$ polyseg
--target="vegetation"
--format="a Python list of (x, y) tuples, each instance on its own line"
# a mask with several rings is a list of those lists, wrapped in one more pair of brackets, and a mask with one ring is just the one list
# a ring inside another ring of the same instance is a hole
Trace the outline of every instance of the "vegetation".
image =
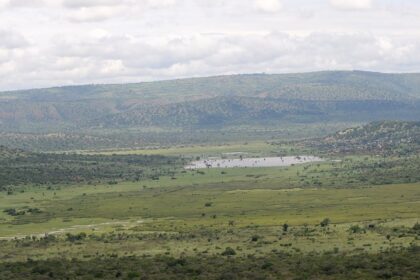
[(90, 183), (108, 182), (110, 184), (119, 181), (125, 181), (129, 180), (138, 181), (144, 178), (158, 178), (159, 176), (171, 174), (178, 168), (182, 167), (183, 161), (178, 158), (155, 155), (117, 155), (113, 156), (93, 155), (65, 154), (49, 154), (25, 152), (20, 150), (11, 150), (4, 147), (0, 147), (0, 189), (13, 191), (12, 185), (36, 184), (34, 185), (47, 184)]
[(0, 132), (0, 144), (8, 147), (40, 152), (75, 151), (88, 150), (92, 151), (105, 150), (114, 150), (114, 151), (139, 149), (146, 153), (152, 151), (178, 148), (182, 146), (192, 146), (199, 147), (203, 145), (212, 146), (229, 145), (233, 146), (249, 142), (264, 142), (277, 139), (292, 140), (313, 137), (322, 137), (349, 126), (348, 123), (336, 122), (338, 123), (306, 124), (293, 124), (277, 126), (270, 126), (238, 125), (221, 128), (208, 128), (204, 129), (194, 128), (177, 129), (173, 128), (163, 128), (115, 129), (80, 130), (73, 132), (53, 133), (38, 131), (32, 133), (12, 132)]
[[(0, 93), (0, 128), (4, 133), (0, 134), (0, 143), (9, 145), (18, 133), (19, 148), (29, 148), (26, 137), (35, 138), (37, 148), (57, 149), (60, 145), (69, 150), (83, 148), (82, 143), (90, 143), (89, 148), (99, 145), (105, 148), (154, 145), (169, 145), (183, 143), (199, 143), (211, 139), (215, 142), (221, 140), (225, 141), (243, 139), (251, 140), (256, 138), (253, 134), (262, 133), (266, 136), (281, 137), (287, 136), (285, 130), (296, 125), (309, 125), (314, 135), (305, 130), (305, 135), (299, 135), (296, 131), (293, 137), (323, 136), (315, 129), (321, 125), (336, 126), (340, 123), (347, 127), (353, 124), (385, 119), (402, 120), (418, 120), (420, 116), (420, 97), (417, 90), (420, 78), (418, 74), (385, 74), (355, 71), (353, 72), (321, 72), (301, 74), (275, 75), (256, 74), (201, 78), (147, 83), (118, 85), (89, 85)], [(257, 127), (259, 131), (248, 133), (250, 127)], [(237, 131), (238, 125), (243, 131)], [(271, 133), (273, 129), (279, 133)], [(219, 136), (225, 132), (224, 138)], [(56, 141), (61, 138), (63, 142)]]
[(325, 151), (332, 154), (371, 154), (391, 156), (405, 156), (418, 155), (420, 152), (420, 122), (407, 122), (386, 121), (371, 123), (363, 126), (345, 129), (323, 139), (308, 140), (304, 142), (311, 147)]
[[(327, 72), (285, 75), (241, 75), (122, 85), (93, 85), (0, 93), (0, 142), (9, 146), (0, 146), (0, 279), (418, 279), (420, 275), (420, 206), (420, 124), (406, 120), (419, 120), (419, 74), (383, 74), (357, 72)], [(266, 167), (183, 169), (189, 161), (218, 157), (226, 160), (259, 157), (310, 156), (322, 157), (323, 161), (279, 167)], [(402, 121), (380, 121), (364, 125), (359, 123), (387, 118)]]
[[(420, 162), (416, 156), (340, 156), (338, 160), (285, 167), (184, 170), (179, 168), (184, 161), (179, 155), (186, 155), (192, 159), (217, 155), (227, 156), (234, 151), (244, 150), (254, 156), (304, 153), (308, 149), (287, 144), (282, 145), (266, 142), (242, 145), (202, 146), (149, 150), (150, 155), (141, 155), (144, 151), (113, 151), (87, 155), (75, 154), (42, 154), (2, 148), (3, 165), (52, 172), (46, 184), (33, 185), (37, 173), (25, 173), (28, 179), (0, 192), (0, 279), (166, 279), (258, 279), (283, 277), (297, 279), (387, 278), (417, 279), (419, 272), (417, 262), (420, 231), (418, 226), (420, 213), (417, 204), (420, 190), (416, 173)], [(96, 179), (94, 184), (75, 181), (67, 174), (79, 174)], [(145, 175), (133, 180), (132, 175), (143, 169)], [(96, 173), (90, 170), (92, 163), (100, 169)], [(109, 180), (121, 171), (124, 176)], [(17, 182), (14, 175), (4, 179)], [(58, 181), (52, 186), (52, 178)], [(162, 153), (167, 156), (153, 155)]]
[(88, 261), (60, 259), (22, 262), (9, 264), (0, 264), (0, 279), (7, 279), (272, 279), (276, 279), (280, 277), (298, 279), (418, 279), (420, 251), (418, 247), (413, 247), (407, 250), (401, 250), (372, 254), (347, 255), (338, 253), (331, 253), (310, 255), (290, 254), (280, 252), (268, 254), (264, 257), (257, 257), (250, 255), (246, 257), (215, 256), (189, 257), (175, 258), (167, 256), (145, 257), (139, 257), (127, 256), (119, 258), (96, 258)]

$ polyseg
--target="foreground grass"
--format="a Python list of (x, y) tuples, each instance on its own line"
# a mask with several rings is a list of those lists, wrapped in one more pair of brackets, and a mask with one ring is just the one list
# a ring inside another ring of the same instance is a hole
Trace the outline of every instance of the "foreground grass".
[(186, 257), (175, 258), (167, 256), (143, 257), (130, 256), (120, 257), (114, 256), (110, 258), (99, 257), (86, 261), (62, 259), (54, 259), (43, 261), (33, 261), (17, 263), (0, 264), (0, 279), (155, 279), (417, 279), (420, 272), (420, 266), (418, 260), (420, 256), (420, 251), (418, 247), (412, 247), (407, 250), (397, 250), (374, 254), (361, 254), (350, 256), (338, 253), (313, 254), (309, 255), (293, 254), (293, 255), (281, 252), (272, 252), (262, 257), (253, 256), (239, 257), (234, 256), (235, 251), (230, 248), (226, 248), (222, 255)]
[[(120, 255), (167, 254), (174, 256), (188, 255), (193, 256), (200, 252), (211, 254), (221, 254), (225, 247), (229, 246), (236, 249), (238, 255), (256, 254), (263, 255), (277, 249), (290, 253), (301, 252), (305, 253), (337, 250), (356, 253), (361, 251), (374, 253), (393, 248), (405, 248), (419, 243), (419, 231), (412, 229), (420, 220), (420, 184), (403, 184), (356, 188), (300, 188), (284, 189), (251, 188), (253, 184), (247, 185), (231, 182), (227, 184), (205, 184), (197, 186), (172, 186), (130, 190), (129, 186), (119, 186), (120, 191), (97, 192), (93, 191), (82, 194), (71, 193), (68, 189), (56, 190), (56, 195), (44, 201), (32, 200), (31, 207), (39, 207), (41, 212), (5, 218), (0, 228), (3, 237), (19, 237), (25, 239), (0, 242), (0, 258), (9, 261), (22, 261), (29, 257), (35, 259), (55, 258), (62, 256), (78, 258), (91, 258), (98, 253), (107, 256), (116, 253)], [(77, 235), (82, 232), (87, 236), (75, 242), (68, 240), (67, 234)], [(51, 242), (44, 243), (44, 237), (52, 234), (59, 236)], [(320, 222), (328, 217), (331, 223), (325, 227), (320, 226)], [(287, 232), (283, 228), (284, 223), (288, 225)], [(23, 237), (36, 234), (32, 239)], [(25, 192), (26, 197), (32, 193)]]
[[(407, 177), (411, 178), (415, 175), (404, 174), (404, 170), (415, 170), (415, 163), (411, 168), (408, 160), (404, 162), (405, 168), (387, 168), (387, 164), (382, 163), (383, 159), (372, 157), (349, 157), (339, 161), (331, 161), (293, 166), (285, 168), (254, 168), (208, 169), (200, 171), (183, 171), (171, 176), (164, 176), (154, 179), (108, 184), (31, 186), (17, 187), (12, 195), (0, 191), (0, 237), (39, 233), (59, 230), (64, 227), (104, 223), (108, 221), (134, 219), (170, 219), (178, 221), (186, 221), (186, 231), (189, 224), (198, 224), (202, 225), (224, 223), (228, 220), (235, 220), (236, 224), (245, 226), (251, 223), (262, 225), (274, 225), (285, 222), (295, 225), (315, 224), (327, 216), (337, 223), (345, 223), (379, 219), (414, 218), (419, 217), (420, 184), (416, 183), (401, 183), (385, 185), (375, 185), (383, 181), (384, 176), (390, 176), (396, 182), (405, 182)], [(10, 216), (3, 211), (12, 208), (25, 215)], [(28, 213), (28, 208), (41, 210), (34, 213)], [(168, 226), (161, 226), (167, 231)]]
[[(327, 158), (322, 162), (284, 167), (184, 170), (180, 168), (165, 172), (157, 168), (153, 176), (125, 177), (109, 182), (97, 180), (38, 185), (30, 184), (13, 186), (0, 193), (0, 279), (218, 279), (355, 279), (393, 278), (398, 279), (418, 279), (419, 267), (413, 260), (418, 258), (420, 242), (420, 158), (415, 156), (353, 156)], [(124, 150), (99, 152), (105, 154), (161, 154), (185, 157), (189, 159), (214, 156), (231, 157), (243, 152), (248, 156), (288, 155), (304, 155), (312, 152), (266, 141), (216, 146), (195, 146), (150, 150)]]

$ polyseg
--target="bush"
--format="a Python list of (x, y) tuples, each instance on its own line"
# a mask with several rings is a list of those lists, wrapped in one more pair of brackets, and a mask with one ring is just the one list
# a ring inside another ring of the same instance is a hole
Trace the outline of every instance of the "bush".
[(82, 232), (83, 233), (75, 234), (67, 233), (66, 236), (66, 240), (71, 242), (80, 241), (86, 238), (87, 237), (86, 233)]
[(360, 233), (364, 231), (359, 225), (354, 225), (350, 227), (349, 230), (351, 233)]
[(258, 235), (254, 235), (251, 237), (251, 241), (253, 242), (257, 242), (258, 241), (260, 237)]
[(127, 274), (127, 278), (130, 279), (132, 279), (140, 277), (140, 274), (136, 272), (130, 272)]
[(225, 256), (231, 256), (236, 255), (236, 254), (235, 250), (230, 247), (227, 247), (223, 253), (222, 251), (222, 255)]
[(330, 220), (329, 218), (326, 218), (320, 222), (320, 226), (323, 227), (325, 227), (329, 225), (331, 221)]

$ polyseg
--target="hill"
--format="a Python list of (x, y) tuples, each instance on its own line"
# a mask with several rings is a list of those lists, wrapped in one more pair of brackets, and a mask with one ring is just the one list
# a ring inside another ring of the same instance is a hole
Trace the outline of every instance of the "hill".
[(169, 103), (222, 96), (272, 97), (311, 100), (361, 100), (372, 99), (397, 100), (420, 97), (420, 74), (390, 74), (360, 71), (323, 71), (321, 72), (286, 74), (254, 74), (232, 75), (172, 80), (127, 84), (93, 85), (72, 86), (4, 92), (0, 94), (2, 100), (25, 100), (35, 102), (54, 102), (107, 99), (122, 99), (139, 98), (145, 103)]
[[(157, 145), (195, 143), (216, 139), (224, 141), (262, 139), (256, 135), (260, 132), (270, 138), (283, 137), (286, 133), (288, 139), (321, 136), (308, 132), (319, 130), (320, 125), (326, 127), (328, 133), (351, 125), (383, 120), (420, 121), (420, 74), (390, 74), (356, 71), (327, 71), (301, 74), (260, 74), (238, 75), (183, 79), (132, 84), (74, 86), (6, 92), (0, 93), (0, 144), (21, 148), (57, 150), (88, 149), (95, 147), (107, 148)], [(297, 131), (301, 125), (308, 126), (303, 134)]]
[(414, 155), (420, 153), (420, 122), (407, 122), (386, 121), (371, 123), (363, 126), (345, 129), (322, 139), (313, 141), (309, 141), (310, 145), (334, 153), (357, 153), (407, 155)]
[[(223, 125), (227, 123), (244, 123), (252, 119), (258, 122), (286, 120), (294, 122), (312, 120), (314, 115), (318, 116), (315, 120), (330, 121), (338, 117), (344, 120), (357, 121), (361, 118), (366, 121), (383, 119), (387, 117), (406, 120), (420, 120), (420, 74), (389, 74), (355, 71), (333, 71), (298, 74), (284, 74), (272, 75), (260, 74), (224, 76), (117, 85), (89, 85), (30, 90), (0, 93), (0, 125), (9, 130), (17, 129), (24, 130), (33, 125), (54, 130), (60, 128), (79, 129), (87, 124), (94, 126), (117, 127), (121, 125), (182, 127), (189, 126)], [(363, 114), (349, 114), (348, 111), (354, 111)]]
[(318, 101), (310, 100), (248, 97), (216, 97), (209, 99), (156, 106), (151, 105), (137, 106), (124, 112), (113, 114), (87, 122), (89, 126), (105, 128), (140, 127), (193, 127), (202, 128), (215, 126), (220, 127), (228, 125), (256, 124), (263, 125), (279, 125), (293, 123), (342, 122), (366, 122), (385, 119), (414, 120), (420, 119), (420, 101), (405, 101), (378, 100)]

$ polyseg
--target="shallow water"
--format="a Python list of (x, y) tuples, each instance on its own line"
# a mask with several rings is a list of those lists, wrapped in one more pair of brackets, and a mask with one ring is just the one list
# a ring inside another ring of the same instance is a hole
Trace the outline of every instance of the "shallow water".
[(232, 159), (210, 159), (191, 162), (189, 165), (185, 166), (186, 169), (192, 169), (215, 168), (233, 168), (242, 167), (240, 168), (249, 167), (273, 167), (290, 166), (296, 164), (300, 164), (312, 162), (318, 162), (323, 161), (321, 158), (313, 156), (287, 156), (283, 157), (274, 157), (254, 158)]

